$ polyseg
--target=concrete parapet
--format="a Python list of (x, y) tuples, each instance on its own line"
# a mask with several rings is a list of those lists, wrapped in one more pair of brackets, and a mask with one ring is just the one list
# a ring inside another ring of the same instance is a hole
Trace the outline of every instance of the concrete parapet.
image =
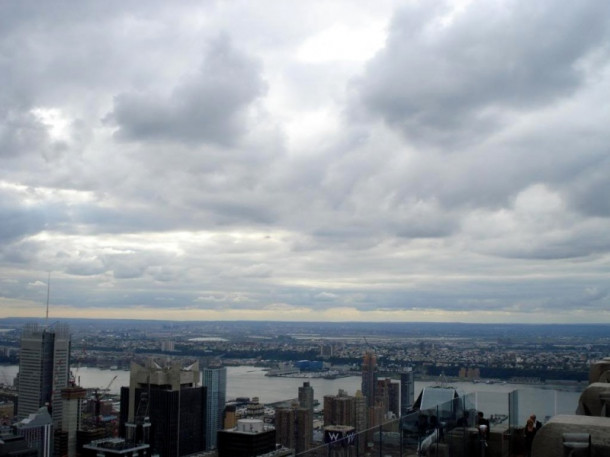
[(592, 364), (590, 368), (589, 375), (589, 384), (600, 382), (610, 383), (610, 356), (603, 359)]
[(487, 457), (508, 457), (509, 455), (511, 436), (507, 429), (502, 429), (492, 430), (487, 438), (484, 452), (482, 452), (482, 444), (480, 438), (479, 431), (475, 428), (465, 428), (457, 427), (447, 433), (445, 437), (445, 442), (448, 454), (454, 457), (472, 457), (484, 455)]
[(610, 418), (574, 415), (559, 415), (554, 417), (541, 428), (537, 433), (533, 441), (532, 454), (533, 457), (555, 457), (564, 455), (563, 444), (563, 433), (580, 433), (584, 432), (590, 434), (592, 446), (591, 453), (591, 457), (605, 457), (610, 456)]
[(492, 457), (508, 457), (509, 455), (511, 436), (509, 432), (505, 429), (499, 429), (495, 430), (492, 430), (489, 436), (488, 441), (488, 451), (486, 455)]
[(598, 383), (591, 383), (580, 395), (577, 412), (578, 415), (593, 416), (606, 416), (608, 412), (607, 410), (610, 406), (608, 404), (604, 409), (604, 405), (608, 400), (610, 396), (610, 383)]

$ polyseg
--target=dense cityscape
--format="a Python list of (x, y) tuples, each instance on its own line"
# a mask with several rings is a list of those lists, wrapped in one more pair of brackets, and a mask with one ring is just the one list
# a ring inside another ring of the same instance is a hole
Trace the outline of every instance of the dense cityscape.
[[(136, 355), (164, 355), (207, 359), (222, 358), (225, 365), (260, 362), (270, 364), (310, 359), (359, 371), (363, 351), (369, 347), (374, 347), (381, 369), (390, 372), (405, 366), (411, 366), (417, 375), (458, 377), (462, 368), (478, 369), (482, 378), (556, 380), (585, 381), (590, 363), (610, 353), (610, 336), (607, 325), (485, 325), (463, 324), (355, 324), (226, 322), (198, 323), (160, 323), (152, 321), (89, 321), (69, 320), (72, 333), (72, 365), (127, 368)], [(16, 331), (0, 333), (0, 345), (3, 363), (16, 363), (20, 331), (24, 320), (4, 320), (3, 327)]]
[[(534, 389), (565, 389), (577, 393), (592, 387), (590, 370), (610, 352), (608, 325), (491, 325), (414, 323), (392, 324), (343, 323), (181, 322), (90, 320), (66, 320), (50, 323), (28, 319), (1, 319), (0, 352), (5, 367), (20, 365), (16, 379), (2, 379), (3, 441), (21, 443), (20, 452), (31, 448), (34, 455), (65, 456), (112, 455), (112, 451), (167, 457), (198, 455), (229, 457), (264, 455), (375, 455), (377, 447), (388, 455), (481, 455), (480, 439), (491, 445), (486, 455), (517, 456), (524, 452), (518, 409), (490, 411), (488, 419), (476, 414), (482, 406), (451, 384), (526, 385)], [(302, 382), (292, 400), (279, 392), (273, 401), (259, 402), (256, 383), (249, 387), (252, 396), (227, 398), (227, 383), (232, 382), (227, 368), (248, 366), (264, 370), (266, 375), (282, 379), (296, 378)], [(109, 389), (119, 374), (113, 376), (106, 387), (80, 386), (79, 369), (86, 367), (130, 375), (121, 379), (120, 394), (112, 394)], [(318, 379), (347, 380), (362, 379), (353, 393), (339, 387), (338, 393), (315, 394), (311, 383)], [(167, 421), (176, 400), (187, 422), (175, 429)], [(517, 440), (505, 449), (497, 449), (496, 437), (516, 432)], [(436, 381), (416, 393), (415, 383)], [(255, 436), (257, 444), (239, 441), (238, 437)], [(610, 372), (605, 367), (597, 377), (606, 381)], [(477, 432), (476, 439), (464, 433), (470, 426)], [(451, 432), (456, 442), (450, 445), (443, 436)], [(546, 423), (555, 420), (552, 414), (540, 418)], [(44, 387), (45, 369), (52, 385)], [(35, 432), (42, 422), (49, 432)], [(454, 431), (459, 424), (465, 429), (456, 436)], [(484, 434), (477, 427), (483, 425), (489, 429)]]

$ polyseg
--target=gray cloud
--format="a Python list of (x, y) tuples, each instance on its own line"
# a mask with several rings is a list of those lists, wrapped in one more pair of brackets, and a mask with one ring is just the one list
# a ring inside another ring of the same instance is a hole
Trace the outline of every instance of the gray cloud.
[[(610, 224), (608, 146), (610, 115), (601, 101), (609, 98), (608, 5), (583, 3), (473, 2), (460, 9), (448, 3), (407, 6), (393, 2), (336, 2), (331, 12), (323, 1), (288, 7), (264, 0), (262, 4), (181, 2), (175, 5), (162, 2), (20, 2), (0, 3), (0, 83), (6, 90), (0, 91), (0, 276), (5, 279), (0, 296), (37, 304), (42, 296), (32, 285), (52, 271), (56, 288), (55, 302), (74, 311), (105, 308), (137, 313), (212, 311), (221, 317), (324, 319), (326, 311), (341, 308), (358, 319), (548, 320), (596, 319), (608, 305), (607, 280)], [(386, 29), (385, 46), (358, 59), (357, 50), (382, 39)]]
[(184, 142), (210, 142), (226, 145), (233, 144), (247, 130), (246, 108), (266, 92), (266, 86), (260, 75), (260, 66), (256, 61), (242, 53), (233, 46), (228, 36), (224, 35), (209, 43), (204, 58), (203, 64), (199, 70), (174, 87), (168, 97), (152, 93), (128, 93), (119, 95), (115, 98), (114, 109), (110, 117), (119, 127), (117, 134), (119, 138), (131, 140), (166, 140)]
[(510, 114), (555, 103), (577, 91), (589, 78), (585, 62), (595, 52), (607, 52), (609, 6), (606, 2), (570, 3), (559, 9), (551, 2), (533, 4), (519, 1), (511, 3), (510, 8), (501, 3), (473, 3), (447, 23), (443, 21), (447, 7), (419, 4), (401, 9), (393, 19), (385, 49), (368, 64), (366, 73), (357, 85), (365, 107), (405, 134), (411, 141), (437, 144), (449, 151), (458, 144), (469, 144), (479, 142), (491, 131), (504, 127), (510, 120)]
[(0, 108), (0, 157), (7, 161), (15, 158), (43, 153), (48, 150), (49, 144), (49, 139), (47, 130), (35, 116), (30, 113), (24, 113), (23, 111), (13, 110), (4, 111)]

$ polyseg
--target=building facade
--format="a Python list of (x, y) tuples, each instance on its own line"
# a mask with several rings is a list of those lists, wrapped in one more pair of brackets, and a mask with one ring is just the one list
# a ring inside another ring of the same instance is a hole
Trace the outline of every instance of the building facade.
[(376, 354), (372, 351), (366, 351), (363, 356), (362, 369), (361, 373), (362, 377), (361, 387), (362, 393), (367, 399), (368, 406), (371, 407), (376, 404), (376, 394), (378, 375)]
[(268, 453), (276, 450), (276, 434), (275, 429), (266, 427), (261, 419), (239, 419), (235, 429), (227, 430), (222, 430), (218, 432), (218, 457), (250, 457)]
[(311, 411), (306, 408), (302, 408), (295, 404), (292, 408), (281, 408), (275, 410), (275, 416), (276, 442), (287, 448), (294, 450), (297, 455), (302, 453), (310, 449), (313, 441), (313, 416)]
[(124, 438), (106, 438), (94, 441), (88, 444), (83, 446), (83, 450), (82, 457), (150, 457), (151, 454), (149, 445), (144, 443), (137, 444), (129, 443)]
[(36, 449), (38, 453), (38, 457), (52, 457), (53, 453), (53, 423), (52, 418), (46, 407), (42, 407), (36, 412), (30, 414), (15, 425), (15, 433), (24, 437), (29, 447)]
[(60, 449), (58, 455), (72, 457), (76, 457), (77, 453), (77, 431), (81, 429), (82, 409), (82, 403), (86, 396), (86, 390), (81, 387), (69, 387), (62, 389), (61, 394), (63, 403), (62, 408), (62, 431), (65, 435), (66, 439), (66, 444), (65, 449)]
[(302, 408), (307, 408), (313, 412), (314, 404), (314, 391), (309, 382), (304, 382), (302, 386), (298, 390), (298, 396), (299, 406)]
[[(130, 386), (121, 388), (120, 434), (130, 442), (149, 442), (152, 453), (157, 453), (162, 457), (179, 457), (205, 450), (205, 438), (204, 415), (206, 408), (206, 388), (199, 386), (199, 371), (198, 362), (184, 367), (178, 363), (160, 364), (150, 358), (143, 366), (132, 361), (130, 373)], [(140, 429), (147, 434), (148, 439), (143, 439), (139, 433)], [(128, 437), (130, 430), (135, 430), (134, 437)]]
[(414, 375), (413, 371), (411, 367), (406, 367), (400, 374), (400, 415), (405, 417), (413, 406), (415, 399), (414, 395), (415, 389)]
[(287, 448), (292, 449), (296, 448), (296, 433), (295, 408), (279, 408), (275, 410), (276, 442)]
[(223, 428), (223, 418), (226, 401), (226, 384), (227, 372), (226, 367), (220, 367), (216, 368), (204, 368), (202, 373), (203, 385), (206, 388), (207, 404), (205, 412), (206, 422), (206, 449), (209, 450), (217, 448), (217, 432)]
[(40, 408), (45, 406), (49, 409), (55, 430), (61, 429), (62, 411), (61, 389), (68, 387), (70, 370), (69, 364), (71, 341), (68, 325), (62, 324), (56, 324), (52, 328), (44, 327), (34, 324), (27, 324), (24, 329), (21, 338), (19, 371), (18, 400), (18, 419), (24, 419), (33, 413), (37, 413)]

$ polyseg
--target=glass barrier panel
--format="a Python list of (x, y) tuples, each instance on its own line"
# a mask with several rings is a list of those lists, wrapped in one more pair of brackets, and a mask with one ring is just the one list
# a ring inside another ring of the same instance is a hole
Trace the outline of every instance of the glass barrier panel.
[(507, 392), (494, 392), (486, 391), (484, 392), (477, 392), (477, 410), (483, 412), (485, 417), (489, 422), (492, 429), (498, 428), (505, 429), (509, 427), (509, 397)]
[[(348, 426), (329, 426), (318, 432), (313, 448), (294, 454), (300, 457), (402, 457), (410, 456), (447, 457), (463, 457), (512, 456), (522, 454), (522, 437), (519, 433), (530, 414), (535, 413), (542, 422), (559, 411), (557, 392), (526, 389), (509, 392), (492, 392), (488, 390), (459, 396), (432, 406), (411, 412), (399, 418), (377, 418), (369, 416), (367, 420), (379, 423), (362, 430)], [(477, 416), (479, 411), (484, 411), (484, 418), (489, 421), (489, 428), (481, 430), (478, 426)]]

